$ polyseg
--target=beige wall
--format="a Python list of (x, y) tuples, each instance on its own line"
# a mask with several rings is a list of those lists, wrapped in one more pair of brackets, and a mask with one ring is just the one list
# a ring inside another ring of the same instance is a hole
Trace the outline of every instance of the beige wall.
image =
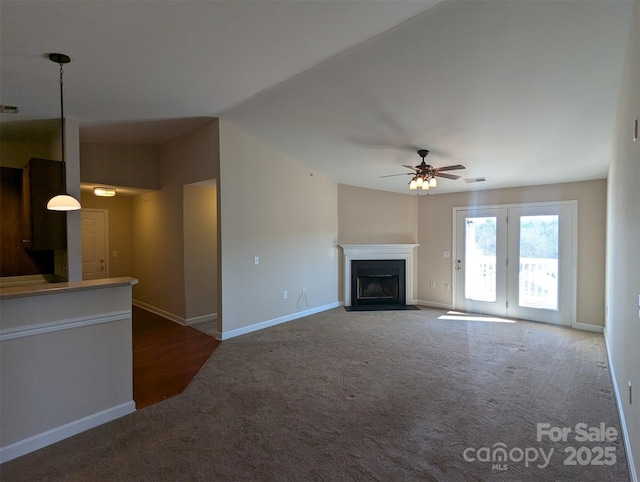
[(339, 239), (340, 244), (388, 244), (417, 243), (417, 235), (418, 196), (407, 194), (400, 194), (374, 190), (339, 184), (338, 189), (338, 205)]
[(160, 160), (161, 146), (151, 145), (105, 144), (88, 144), (82, 143), (80, 147), (81, 171), (81, 182), (96, 183), (117, 186), (156, 189), (160, 189)]
[[(640, 4), (636, 0), (634, 11), (619, 102), (619, 106), (609, 174), (607, 240), (608, 245), (606, 266), (607, 276), (606, 302), (608, 307), (605, 333), (614, 381), (617, 387), (619, 405), (622, 410), (621, 416), (631, 445), (628, 455), (632, 457), (636, 480), (640, 479), (640, 400), (638, 396), (640, 389), (640, 323), (638, 309), (640, 287), (640, 139), (634, 142), (632, 136), (632, 122), (640, 117)], [(633, 404), (629, 403), (628, 383), (632, 384), (634, 393)]]
[[(338, 228), (340, 244), (416, 244), (418, 240), (418, 196), (410, 194), (399, 194), (339, 184), (338, 189)], [(339, 300), (344, 302), (344, 277), (343, 254), (340, 250), (339, 269)], [(417, 286), (416, 269), (417, 265), (414, 265), (414, 286)]]
[[(81, 204), (83, 209), (105, 209), (108, 213), (108, 231), (109, 250), (107, 254), (109, 261), (109, 277), (132, 276), (133, 270), (132, 216), (133, 212), (133, 198), (129, 196), (116, 195), (115, 197), (98, 197), (89, 191), (82, 191)], [(112, 256), (115, 250), (118, 254), (117, 258)]]
[(217, 182), (213, 180), (202, 183), (191, 184), (184, 187), (184, 255), (186, 318), (190, 320), (211, 319), (217, 312), (218, 276), (217, 221)]
[[(73, 282), (82, 280), (82, 263), (80, 217), (80, 211), (68, 211), (67, 216), (67, 250), (56, 250), (54, 255), (55, 273)], [(65, 138), (66, 152), (65, 169), (67, 193), (77, 200), (81, 200), (80, 182), (79, 139), (79, 122), (74, 119), (65, 119)], [(53, 142), (57, 144), (56, 149), (60, 149), (60, 134)], [(61, 158), (61, 153), (57, 158)]]
[(214, 119), (209, 123), (160, 146), (160, 175), (161, 187), (159, 191), (141, 195), (134, 198), (133, 209), (133, 250), (134, 254), (133, 267), (134, 277), (139, 278), (139, 284), (134, 287), (133, 296), (135, 300), (141, 302), (167, 316), (181, 322), (187, 322), (185, 292), (183, 194), (183, 185), (218, 178), (219, 166), (218, 131), (218, 121)]
[[(330, 179), (302, 165), (225, 121), (220, 120), (220, 185), (222, 272), (222, 335), (233, 330), (241, 330), (255, 324), (293, 315), (307, 309), (301, 294), (304, 287), (308, 292), (309, 310), (337, 302), (338, 260), (337, 236), (338, 232), (337, 184)], [(256, 266), (253, 262), (255, 256), (260, 256), (260, 264)], [(288, 299), (284, 300), (281, 293), (288, 290)]]
[[(583, 182), (516, 188), (421, 196), (419, 202), (418, 273), (418, 299), (436, 305), (453, 306), (453, 292), (444, 290), (444, 284), (452, 284), (452, 270), (451, 259), (443, 258), (442, 251), (449, 250), (453, 256), (452, 235), (453, 207), (459, 207), (573, 200), (578, 200), (577, 283), (577, 322), (602, 326), (604, 321), (604, 285), (606, 204), (606, 179)], [(430, 288), (429, 281), (436, 281), (436, 289)]]

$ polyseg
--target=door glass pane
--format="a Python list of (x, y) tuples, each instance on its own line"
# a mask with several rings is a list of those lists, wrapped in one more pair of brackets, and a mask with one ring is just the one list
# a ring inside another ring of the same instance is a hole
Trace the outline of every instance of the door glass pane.
[(520, 248), (519, 271), (519, 305), (523, 307), (558, 310), (558, 287), (559, 215), (540, 215), (538, 216), (520, 216)]
[(475, 217), (465, 219), (465, 299), (489, 302), (496, 302), (496, 239), (497, 217)]

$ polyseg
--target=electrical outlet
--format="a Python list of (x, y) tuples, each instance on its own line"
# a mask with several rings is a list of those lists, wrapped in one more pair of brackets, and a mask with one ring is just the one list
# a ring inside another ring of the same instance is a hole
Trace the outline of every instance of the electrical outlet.
[(286, 300), (288, 296), (288, 292), (286, 290), (284, 291), (283, 292), (283, 299), (285, 299)]
[(430, 287), (432, 288), (436, 288), (436, 283), (435, 281), (431, 281), (430, 283)]
[(450, 284), (445, 284), (444, 286), (445, 290), (448, 290), (446, 291), (450, 290)]
[(254, 259), (254, 265), (259, 265), (259, 256), (255, 256)]
[(450, 251), (446, 250), (442, 252), (443, 254), (443, 258), (450, 258)]

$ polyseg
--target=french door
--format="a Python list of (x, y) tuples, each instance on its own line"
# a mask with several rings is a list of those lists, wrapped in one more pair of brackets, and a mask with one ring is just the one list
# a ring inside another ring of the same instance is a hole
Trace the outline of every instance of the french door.
[(575, 260), (576, 202), (567, 202), (475, 208), (456, 208), (454, 228), (455, 249), (454, 264), (455, 306), (457, 310), (560, 324), (570, 326), (575, 316)]

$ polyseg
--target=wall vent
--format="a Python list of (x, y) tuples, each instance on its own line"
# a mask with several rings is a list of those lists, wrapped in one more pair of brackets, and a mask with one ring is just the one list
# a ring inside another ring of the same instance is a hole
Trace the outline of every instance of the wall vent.
[(467, 183), (471, 183), (486, 182), (486, 178), (484, 177), (479, 177), (475, 178), (468, 178), (463, 180)]

